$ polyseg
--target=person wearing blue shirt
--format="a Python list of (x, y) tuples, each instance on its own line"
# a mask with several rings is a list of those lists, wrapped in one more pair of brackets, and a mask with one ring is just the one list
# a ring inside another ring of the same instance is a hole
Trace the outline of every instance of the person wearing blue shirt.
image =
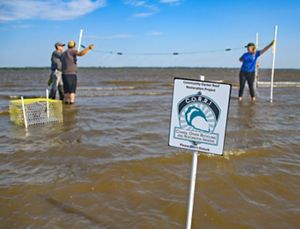
[(256, 65), (257, 59), (271, 47), (273, 46), (274, 42), (273, 40), (271, 43), (261, 50), (256, 51), (256, 47), (254, 43), (248, 43), (247, 47), (246, 45), (245, 47), (247, 48), (247, 52), (242, 55), (239, 59), (239, 61), (243, 63), (242, 64), (239, 76), (240, 85), (239, 90), (239, 101), (242, 101), (243, 93), (246, 81), (247, 81), (249, 88), (251, 98), (253, 102), (256, 100), (254, 88), (254, 85)]

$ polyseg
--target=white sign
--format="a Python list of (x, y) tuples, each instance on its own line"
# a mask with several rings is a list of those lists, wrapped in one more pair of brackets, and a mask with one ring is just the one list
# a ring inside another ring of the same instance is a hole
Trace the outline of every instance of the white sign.
[(225, 136), (231, 91), (231, 85), (227, 84), (210, 82), (178, 78), (175, 78), (174, 85), (172, 109), (169, 142), (170, 147), (171, 146), (196, 151), (222, 155), (224, 146)]

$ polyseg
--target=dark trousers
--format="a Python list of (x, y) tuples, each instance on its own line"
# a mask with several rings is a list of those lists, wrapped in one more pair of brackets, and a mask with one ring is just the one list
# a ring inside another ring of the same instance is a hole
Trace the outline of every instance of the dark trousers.
[(247, 81), (251, 97), (255, 97), (254, 84), (255, 76), (255, 72), (240, 72), (239, 76), (240, 84), (239, 93), (239, 97), (242, 97), (243, 95), (245, 85), (246, 81)]

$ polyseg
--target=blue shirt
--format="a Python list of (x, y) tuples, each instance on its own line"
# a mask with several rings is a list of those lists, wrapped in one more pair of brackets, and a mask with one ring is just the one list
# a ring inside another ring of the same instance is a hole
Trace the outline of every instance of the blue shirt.
[(256, 62), (258, 58), (260, 55), (260, 51), (258, 51), (254, 54), (248, 52), (243, 54), (241, 58), (243, 62), (241, 69), (241, 72), (246, 72), (250, 73), (255, 72), (256, 66)]

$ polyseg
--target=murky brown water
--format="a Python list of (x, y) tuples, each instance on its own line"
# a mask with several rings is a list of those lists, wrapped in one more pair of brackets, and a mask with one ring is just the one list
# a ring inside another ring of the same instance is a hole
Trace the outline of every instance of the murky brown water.
[[(8, 105), (10, 96), (20, 95), (33, 96), (43, 95), (49, 70), (0, 70), (0, 228), (117, 228), (184, 228), (185, 224), (192, 153), (168, 147), (168, 137), (173, 77), (197, 78), (201, 74), (206, 75), (206, 80), (221, 80), (236, 84), (239, 70), (221, 69), (80, 69), (78, 98), (76, 106), (64, 108), (64, 125), (48, 125), (29, 128), (27, 132), (21, 127), (16, 126), (9, 121)], [(258, 100), (255, 105), (245, 100), (241, 105), (236, 101), (237, 88), (233, 88), (224, 157), (200, 155), (196, 188), (193, 228), (300, 228), (300, 88), (275, 88), (273, 105), (268, 102), (269, 88), (260, 88)], [(276, 73), (276, 80), (285, 81), (300, 81), (300, 71), (282, 70)], [(262, 79), (268, 80), (269, 71), (262, 71)]]

